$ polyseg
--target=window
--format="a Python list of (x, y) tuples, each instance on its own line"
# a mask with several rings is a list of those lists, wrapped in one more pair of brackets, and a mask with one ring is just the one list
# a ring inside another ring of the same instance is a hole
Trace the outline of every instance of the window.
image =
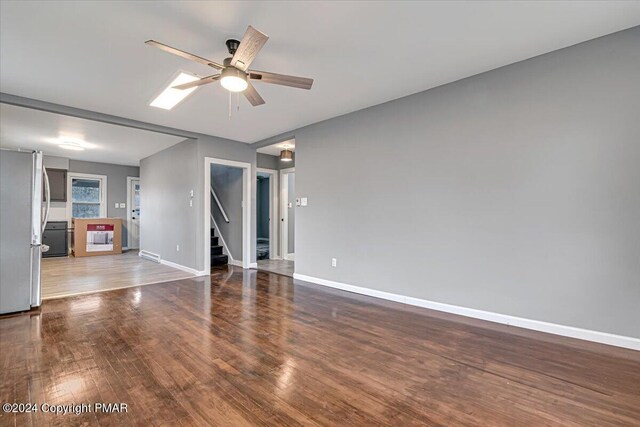
[(70, 201), (69, 211), (71, 218), (97, 218), (106, 216), (106, 177), (97, 175), (79, 174), (70, 173), (69, 178), (70, 192), (71, 196)]

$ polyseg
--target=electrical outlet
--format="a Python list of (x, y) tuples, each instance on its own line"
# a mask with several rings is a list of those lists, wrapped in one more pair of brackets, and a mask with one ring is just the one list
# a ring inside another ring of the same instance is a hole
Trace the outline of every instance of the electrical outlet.
[(332, 267), (337, 267), (337, 258), (332, 258), (331, 263)]
[(180, 246), (178, 245), (176, 245), (176, 251), (179, 252), (180, 250)]

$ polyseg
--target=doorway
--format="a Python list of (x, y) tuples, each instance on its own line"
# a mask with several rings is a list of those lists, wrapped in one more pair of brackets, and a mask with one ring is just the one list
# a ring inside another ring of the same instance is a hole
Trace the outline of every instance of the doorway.
[(277, 221), (272, 221), (271, 236), (277, 236), (278, 244), (272, 245), (273, 251), (270, 255), (270, 259), (260, 259), (257, 261), (258, 269), (291, 277), (293, 277), (294, 269), (295, 247), (295, 172), (294, 168), (280, 170), (278, 174), (272, 175), (275, 181), (275, 177), (279, 175), (279, 191), (274, 187), (275, 182), (272, 182), (271, 188), (279, 196), (271, 198), (271, 203), (276, 206), (272, 211), (272, 218), (277, 218)]
[(128, 209), (127, 214), (127, 247), (130, 249), (139, 249), (140, 247), (140, 179), (136, 177), (127, 177), (127, 205)]
[[(241, 266), (246, 269), (251, 268), (252, 248), (251, 231), (251, 167), (250, 163), (205, 157), (204, 178), (204, 232), (203, 261), (204, 259), (203, 271), (210, 275), (212, 263), (212, 256), (227, 255), (229, 264)], [(224, 178), (228, 185), (231, 181), (240, 182), (240, 212), (230, 216), (228, 210), (231, 205), (221, 197), (222, 186), (215, 189), (212, 185), (212, 177), (215, 181), (216, 169), (229, 178)], [(232, 221), (236, 227), (234, 236), (238, 236), (238, 249), (234, 249), (233, 244), (229, 238), (225, 237), (225, 232), (223, 224), (231, 224)], [(240, 172), (241, 179), (236, 179), (234, 171)], [(213, 253), (214, 248), (220, 250), (222, 246), (222, 253)], [(215, 217), (220, 214), (222, 219), (216, 221)], [(236, 253), (236, 257), (232, 257), (232, 253)], [(219, 240), (213, 244), (215, 238)]]
[(278, 171), (274, 169), (258, 168), (256, 176), (257, 225), (256, 234), (256, 260), (278, 259), (278, 198), (277, 189)]

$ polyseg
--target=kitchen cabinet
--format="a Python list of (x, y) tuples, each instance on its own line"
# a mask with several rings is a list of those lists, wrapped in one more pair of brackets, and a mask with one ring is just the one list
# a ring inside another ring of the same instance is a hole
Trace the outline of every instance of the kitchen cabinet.
[(49, 246), (49, 251), (41, 253), (43, 258), (64, 256), (68, 256), (68, 240), (67, 221), (50, 221), (46, 224), (42, 239), (42, 243)]
[(49, 179), (50, 189), (50, 200), (53, 202), (67, 202), (67, 171), (63, 169), (57, 169), (47, 168), (47, 174)]

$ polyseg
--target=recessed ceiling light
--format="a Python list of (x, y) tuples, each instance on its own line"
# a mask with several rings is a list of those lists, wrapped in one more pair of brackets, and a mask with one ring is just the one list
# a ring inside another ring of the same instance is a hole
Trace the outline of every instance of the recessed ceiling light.
[[(79, 138), (75, 137), (66, 136), (62, 135), (57, 138), (48, 138), (46, 141), (52, 144), (56, 144), (57, 146), (66, 150), (73, 150), (80, 151), (76, 148), (86, 149), (84, 148), (95, 148), (96, 144), (91, 144)], [(75, 147), (73, 148), (66, 148), (68, 147)]]
[(57, 146), (63, 149), (77, 151), (83, 151), (86, 149), (82, 147), (74, 144), (61, 144)]
[(184, 90), (176, 89), (173, 87), (198, 80), (200, 78), (184, 72), (180, 72), (180, 74), (170, 83), (167, 86), (150, 104), (149, 106), (170, 110), (183, 100), (194, 91), (198, 88), (196, 87)]

